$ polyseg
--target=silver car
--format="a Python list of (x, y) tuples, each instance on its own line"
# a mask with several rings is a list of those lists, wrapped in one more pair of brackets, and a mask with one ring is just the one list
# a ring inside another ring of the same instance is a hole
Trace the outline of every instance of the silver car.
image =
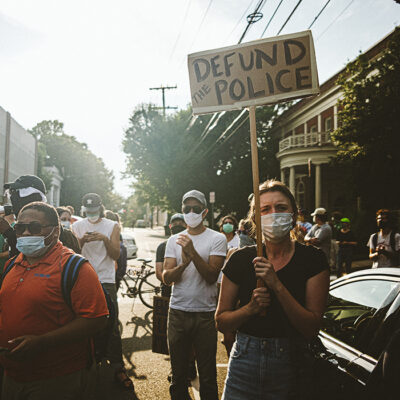
[(123, 243), (127, 249), (127, 259), (137, 258), (136, 257), (136, 256), (138, 248), (136, 244), (136, 242), (132, 234), (124, 232), (122, 232), (122, 235)]

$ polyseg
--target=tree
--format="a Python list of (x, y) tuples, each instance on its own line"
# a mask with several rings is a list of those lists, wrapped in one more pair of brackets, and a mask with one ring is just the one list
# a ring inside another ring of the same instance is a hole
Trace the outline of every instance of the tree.
[(400, 159), (398, 151), (400, 146), (400, 29), (397, 28), (388, 42), (386, 48), (381, 55), (372, 60), (368, 60), (365, 55), (361, 55), (353, 62), (349, 64), (339, 80), (343, 93), (343, 97), (339, 104), (339, 116), (340, 126), (332, 135), (339, 149), (337, 159), (340, 164), (350, 166), (352, 179), (349, 183), (349, 190), (354, 191), (355, 196), (361, 196), (363, 208), (371, 212), (382, 207), (399, 208), (399, 197), (394, 195), (396, 186), (395, 178), (400, 175)]
[(45, 171), (44, 166), (56, 166), (59, 170), (63, 178), (61, 189), (61, 194), (60, 203), (64, 205), (72, 205), (78, 211), (81, 206), (81, 199), (83, 195), (89, 192), (97, 192), (102, 198), (103, 202), (107, 208), (115, 209), (122, 206), (122, 201), (118, 199), (119, 204), (115, 204), (116, 200), (112, 195), (113, 185), (113, 174), (105, 166), (103, 161), (91, 152), (86, 144), (80, 142), (74, 137), (66, 134), (63, 129), (63, 123), (56, 121), (42, 121), (29, 131), (38, 138), (40, 148), (42, 153), (38, 171), (39, 176), (47, 179), (46, 185), (49, 186), (48, 178)]
[[(248, 208), (248, 196), (252, 191), (252, 182), (248, 119), (244, 114), (230, 130), (226, 130), (239, 115), (240, 111), (229, 112), (219, 116), (217, 125), (210, 115), (200, 116), (193, 122), (190, 108), (180, 111), (165, 119), (150, 105), (141, 105), (134, 110), (124, 137), (123, 147), (128, 159), (126, 176), (134, 177), (136, 181), (134, 186), (138, 201), (142, 203), (147, 202), (151, 206), (160, 206), (172, 212), (179, 210), (183, 193), (194, 188), (202, 191), (206, 194), (212, 191), (216, 191), (216, 206), (222, 213), (235, 212), (240, 216), (244, 215)], [(257, 110), (258, 124), (258, 137), (260, 148), (260, 169), (262, 178), (276, 176), (279, 171), (272, 146), (274, 142), (269, 135), (271, 122), (279, 111), (278, 107), (266, 107)]]

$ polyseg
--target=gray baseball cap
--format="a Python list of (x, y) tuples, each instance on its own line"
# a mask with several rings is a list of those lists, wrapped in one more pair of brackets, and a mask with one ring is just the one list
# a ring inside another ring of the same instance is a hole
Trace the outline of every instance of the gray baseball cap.
[(175, 213), (177, 214), (172, 215), (170, 219), (170, 223), (171, 223), (176, 220), (180, 220), (184, 221), (184, 217), (183, 214), (179, 213)]
[(185, 193), (182, 199), (182, 203), (183, 203), (189, 198), (193, 198), (197, 200), (205, 207), (207, 207), (207, 204), (205, 196), (203, 193), (197, 190), (192, 190), (186, 193)]

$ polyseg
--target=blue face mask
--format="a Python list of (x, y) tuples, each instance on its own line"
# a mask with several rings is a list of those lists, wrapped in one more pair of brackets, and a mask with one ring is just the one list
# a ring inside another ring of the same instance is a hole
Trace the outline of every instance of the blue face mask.
[(228, 223), (224, 223), (222, 227), (223, 227), (223, 231), (226, 233), (230, 233), (233, 232), (233, 228), (234, 228), (233, 224)]
[(45, 254), (50, 247), (51, 243), (49, 245), (45, 245), (45, 240), (54, 232), (54, 228), (47, 237), (39, 236), (24, 236), (17, 238), (17, 244), (16, 246), (19, 251), (26, 256), (31, 257), (39, 257)]

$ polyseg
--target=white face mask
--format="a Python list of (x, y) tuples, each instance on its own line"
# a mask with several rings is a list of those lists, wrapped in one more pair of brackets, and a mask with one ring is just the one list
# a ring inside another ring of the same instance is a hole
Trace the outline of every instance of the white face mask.
[(191, 213), (184, 214), (184, 218), (185, 222), (189, 227), (194, 228), (198, 226), (202, 223), (203, 217), (203, 213), (197, 214), (193, 212), (189, 212)]
[(87, 213), (87, 218), (89, 222), (94, 223), (98, 221), (100, 217), (100, 214), (90, 214), (88, 215)]
[(272, 213), (265, 215), (261, 216), (261, 220), (262, 230), (264, 237), (269, 241), (273, 243), (277, 243), (281, 241), (285, 238), (292, 228), (293, 224), (293, 213)]
[(71, 225), (70, 222), (71, 221), (61, 221), (61, 224), (63, 228), (69, 229)]

